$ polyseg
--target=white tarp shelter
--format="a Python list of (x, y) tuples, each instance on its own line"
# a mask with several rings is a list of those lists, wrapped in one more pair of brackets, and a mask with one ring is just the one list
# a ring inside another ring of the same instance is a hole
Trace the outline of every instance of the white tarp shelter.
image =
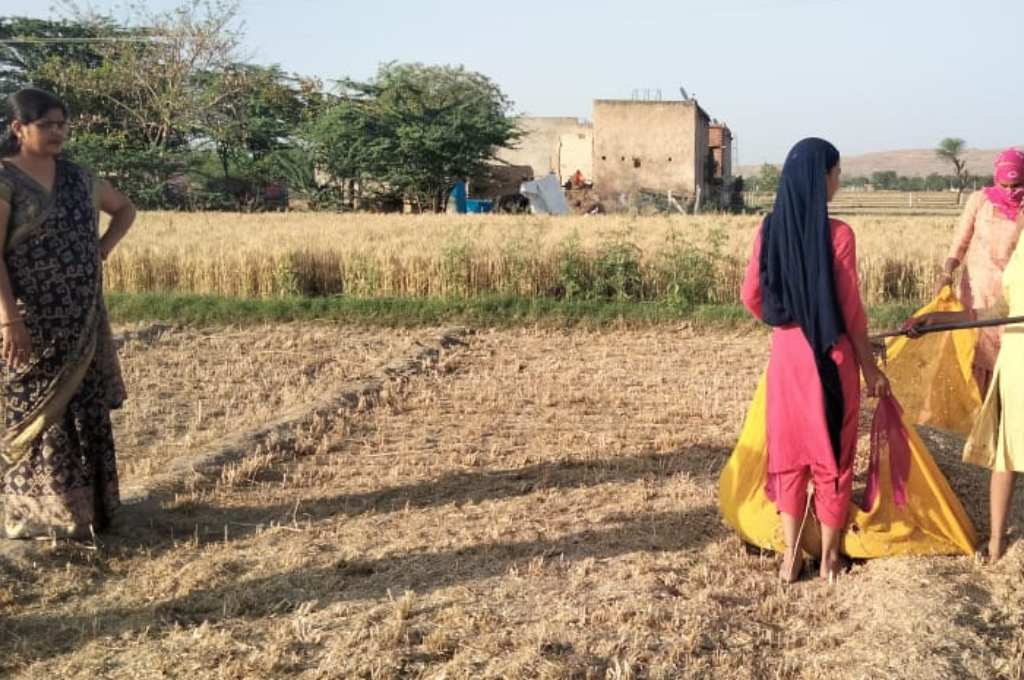
[(532, 213), (537, 214), (544, 214), (563, 215), (569, 213), (569, 208), (557, 177), (553, 172), (540, 179), (522, 183), (519, 191), (529, 200)]

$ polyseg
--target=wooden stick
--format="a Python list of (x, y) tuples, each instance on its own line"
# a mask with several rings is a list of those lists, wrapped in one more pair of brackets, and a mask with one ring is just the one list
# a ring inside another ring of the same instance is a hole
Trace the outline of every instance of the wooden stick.
[[(938, 332), (987, 327), (1024, 323), (1024, 316), (1010, 317), (942, 324), (920, 328), (917, 332), (921, 335)], [(908, 330), (899, 330), (887, 331), (869, 336), (869, 340), (880, 340), (892, 337), (907, 336)]]

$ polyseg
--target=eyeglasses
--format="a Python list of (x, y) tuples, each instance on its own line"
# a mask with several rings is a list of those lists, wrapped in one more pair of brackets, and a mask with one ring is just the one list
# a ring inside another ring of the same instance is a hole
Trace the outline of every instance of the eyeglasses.
[(53, 121), (55, 120), (39, 120), (31, 122), (31, 124), (36, 126), (45, 132), (52, 132), (59, 131), (66, 132), (69, 128), (69, 124), (67, 120)]

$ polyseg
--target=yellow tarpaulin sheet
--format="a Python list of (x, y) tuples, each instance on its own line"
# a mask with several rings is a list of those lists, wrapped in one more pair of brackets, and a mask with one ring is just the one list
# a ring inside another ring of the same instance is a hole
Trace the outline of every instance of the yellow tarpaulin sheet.
[[(841, 549), (844, 554), (856, 558), (871, 558), (902, 555), (973, 554), (976, 536), (973, 526), (961, 504), (910, 423), (904, 418), (903, 422), (910, 453), (910, 465), (906, 485), (906, 504), (899, 508), (894, 501), (887, 449), (881, 449), (879, 494), (872, 508), (867, 512), (851, 502), (847, 529), (843, 534)], [(745, 541), (759, 547), (781, 552), (784, 547), (780, 517), (765, 492), (767, 464), (766, 417), (766, 377), (762, 376), (742, 430), (739, 441), (720, 477), (719, 499), (722, 515)], [(802, 545), (811, 555), (820, 554), (820, 538), (815, 527)]]
[[(929, 334), (917, 339), (902, 337), (888, 339), (886, 349), (887, 363), (884, 369), (890, 380), (893, 392), (904, 409), (905, 417), (912, 423), (934, 427), (966, 436), (970, 432), (974, 418), (981, 405), (982, 396), (971, 372), (977, 336), (976, 328), (955, 331)], [(948, 285), (928, 305), (915, 312), (914, 316), (937, 311), (962, 311), (962, 307)]]

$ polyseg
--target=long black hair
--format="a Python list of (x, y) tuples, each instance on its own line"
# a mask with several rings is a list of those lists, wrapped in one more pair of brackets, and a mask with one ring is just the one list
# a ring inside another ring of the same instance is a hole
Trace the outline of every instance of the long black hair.
[(44, 118), (48, 113), (54, 110), (60, 110), (66, 117), (68, 113), (67, 106), (59, 97), (47, 91), (35, 88), (24, 88), (6, 97), (2, 120), (6, 133), (0, 141), (0, 156), (7, 156), (15, 154), (19, 151), (20, 143), (11, 128), (12, 123), (17, 121), (23, 124), (28, 124)]

